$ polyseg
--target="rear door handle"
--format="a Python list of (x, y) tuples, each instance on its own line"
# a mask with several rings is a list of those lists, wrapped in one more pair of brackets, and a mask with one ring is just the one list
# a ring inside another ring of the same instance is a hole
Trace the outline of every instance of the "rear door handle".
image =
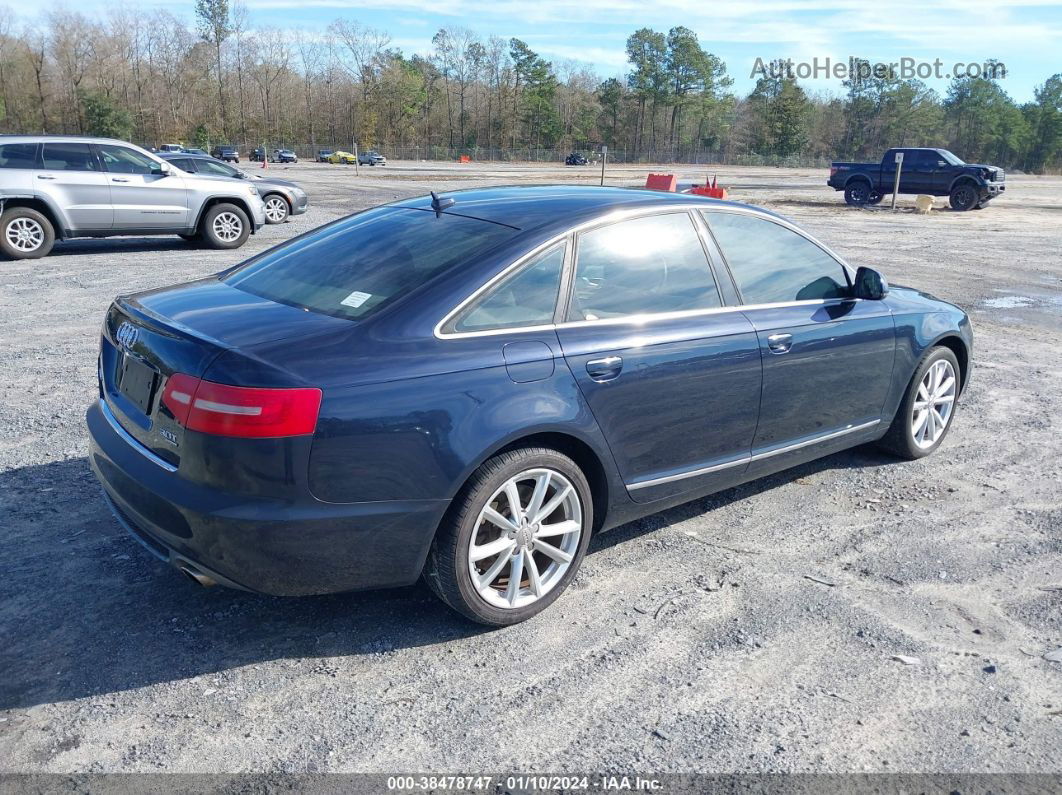
[(597, 381), (608, 381), (618, 377), (622, 369), (622, 358), (619, 356), (609, 356), (600, 359), (590, 360), (586, 363), (586, 369), (591, 378)]
[(36, 176), (38, 179), (47, 180), (53, 180), (56, 178), (52, 175), (44, 174), (40, 174)]
[(788, 352), (792, 346), (792, 335), (787, 333), (778, 333), (767, 336), (768, 347), (771, 352), (777, 354), (783, 354)]
[(112, 182), (126, 183), (130, 181), (129, 179), (125, 178), (112, 178)]

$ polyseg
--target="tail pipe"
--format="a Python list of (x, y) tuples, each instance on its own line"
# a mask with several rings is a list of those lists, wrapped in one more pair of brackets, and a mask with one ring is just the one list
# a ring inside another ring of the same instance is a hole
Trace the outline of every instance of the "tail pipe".
[(188, 564), (181, 564), (178, 569), (193, 581), (203, 587), (210, 587), (217, 584), (215, 580)]

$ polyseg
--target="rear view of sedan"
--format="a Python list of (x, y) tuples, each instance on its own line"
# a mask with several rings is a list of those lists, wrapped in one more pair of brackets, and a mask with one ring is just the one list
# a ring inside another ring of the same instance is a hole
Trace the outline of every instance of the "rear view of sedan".
[(756, 208), (676, 194), (580, 187), (488, 188), (409, 200), (361, 212), (300, 236), (214, 277), (116, 299), (105, 318), (99, 361), (99, 400), (88, 410), (92, 467), (118, 520), (153, 553), (197, 580), (283, 596), (407, 585), (422, 577), (447, 604), (474, 621), (500, 626), (528, 619), (558, 598), (578, 571), (592, 533), (856, 445), (875, 441), (902, 458), (925, 457), (943, 443), (970, 372), (973, 334), (962, 310), (912, 289), (892, 288), (871, 268), (852, 269), (820, 242), (779, 216)]

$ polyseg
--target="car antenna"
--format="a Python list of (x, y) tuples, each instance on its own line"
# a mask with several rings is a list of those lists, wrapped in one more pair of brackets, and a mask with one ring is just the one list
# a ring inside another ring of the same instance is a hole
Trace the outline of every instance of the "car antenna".
[(440, 198), (435, 191), (430, 191), (432, 198), (431, 205), (435, 212), (437, 217), (441, 216), (442, 211), (456, 204), (456, 201), (452, 198)]

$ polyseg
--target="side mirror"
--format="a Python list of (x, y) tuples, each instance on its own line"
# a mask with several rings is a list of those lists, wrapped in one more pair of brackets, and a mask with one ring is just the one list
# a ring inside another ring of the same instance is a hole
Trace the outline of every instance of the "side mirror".
[(946, 162), (942, 160), (938, 160), (937, 163), (938, 168), (943, 168), (947, 166)]
[(882, 300), (888, 293), (888, 284), (885, 278), (876, 270), (862, 266), (857, 269), (852, 289), (853, 297), (868, 300)]
[(169, 176), (172, 172), (172, 166), (168, 163), (164, 162), (162, 163), (156, 163), (151, 171), (152, 175), (161, 176)]

